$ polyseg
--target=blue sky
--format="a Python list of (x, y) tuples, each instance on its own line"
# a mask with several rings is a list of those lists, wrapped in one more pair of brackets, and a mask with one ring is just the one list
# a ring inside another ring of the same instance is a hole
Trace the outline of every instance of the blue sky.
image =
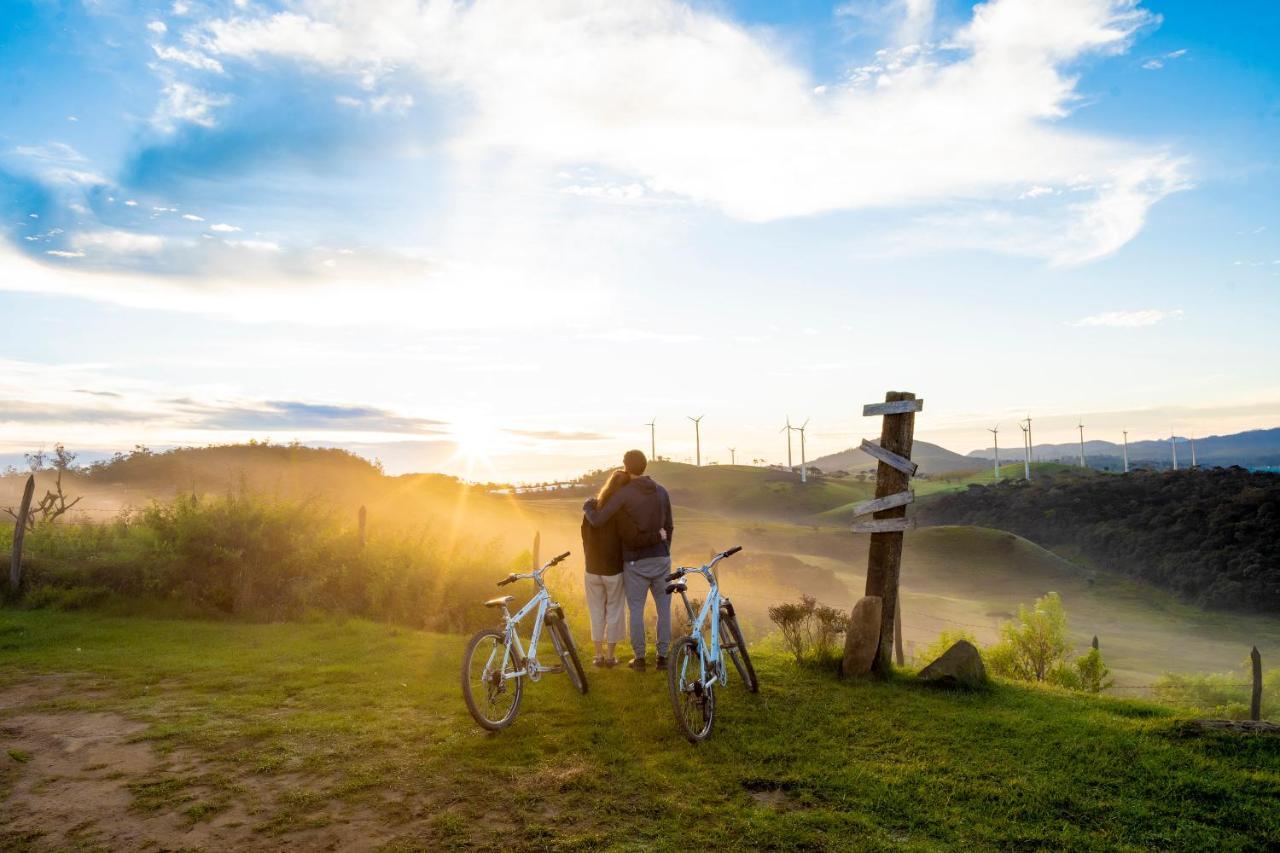
[(7, 2), (0, 34), (0, 456), (62, 441), (85, 451), (259, 438), (344, 444), (384, 458), (392, 469), (433, 468), (471, 476), (554, 477), (603, 463), (648, 437), (641, 425), (657, 414), (663, 453), (680, 459), (693, 453), (688, 415), (704, 414), (704, 458), (782, 458), (781, 419), (811, 417), (810, 455), (840, 450), (876, 428), (858, 418), (861, 403), (902, 386), (929, 400), (917, 434), (962, 451), (985, 445), (985, 427), (1034, 414), (1044, 441), (1070, 440), (1081, 417), (1091, 438), (1225, 432), (1280, 423), (1280, 220), (1280, 12), (1270, 3), (1049, 2), (655, 3), (199, 2)]

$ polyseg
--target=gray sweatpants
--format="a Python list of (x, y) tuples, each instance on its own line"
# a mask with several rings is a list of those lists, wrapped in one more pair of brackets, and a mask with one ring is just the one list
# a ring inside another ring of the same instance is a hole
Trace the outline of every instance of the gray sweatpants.
[(670, 597), (665, 591), (667, 575), (671, 572), (672, 562), (670, 556), (647, 558), (625, 562), (624, 569), (626, 595), (629, 607), (630, 637), (635, 657), (645, 658), (646, 643), (644, 613), (647, 593), (652, 594), (657, 612), (657, 633), (656, 646), (658, 655), (665, 657), (668, 653), (671, 637)]

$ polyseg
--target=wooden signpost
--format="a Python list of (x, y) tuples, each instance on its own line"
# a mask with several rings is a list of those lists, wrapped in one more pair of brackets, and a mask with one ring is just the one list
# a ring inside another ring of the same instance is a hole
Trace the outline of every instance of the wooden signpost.
[[(896, 637), (900, 639), (900, 608), (898, 593), (904, 531), (908, 530), (907, 508), (914, 500), (914, 493), (907, 488), (918, 467), (911, 459), (915, 413), (922, 411), (924, 401), (907, 392), (888, 392), (884, 402), (864, 406), (864, 416), (883, 415), (882, 433), (879, 444), (864, 440), (860, 448), (878, 461), (875, 498), (854, 506), (855, 517), (870, 515), (872, 519), (854, 522), (852, 532), (871, 534), (865, 596), (874, 602), (871, 612), (879, 610), (879, 639), (851, 631), (847, 636), (842, 674), (846, 676), (874, 673), (887, 674), (891, 669)], [(875, 642), (874, 655), (858, 644)]]

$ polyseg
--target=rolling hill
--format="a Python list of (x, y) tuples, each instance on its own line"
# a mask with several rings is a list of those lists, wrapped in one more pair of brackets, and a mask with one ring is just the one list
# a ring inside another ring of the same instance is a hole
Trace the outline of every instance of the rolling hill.
[[(1280, 465), (1280, 427), (1219, 436), (1196, 437), (1194, 441), (1197, 461), (1199, 465), (1256, 467)], [(1170, 466), (1172, 453), (1169, 439), (1129, 442), (1128, 449), (1131, 465), (1161, 468)], [(1122, 444), (1101, 440), (1087, 440), (1084, 447), (1087, 464), (1099, 467), (1106, 465), (1116, 467), (1123, 457)], [(1038, 460), (1077, 459), (1080, 447), (1078, 443), (1070, 442), (1062, 444), (1035, 444), (1033, 458)], [(1184, 466), (1189, 465), (1191, 446), (1189, 437), (1177, 436), (1179, 462)], [(988, 448), (969, 452), (969, 458), (990, 460), (993, 450)], [(1020, 452), (1002, 449), (1002, 457), (1007, 459)]]
[[(913, 445), (912, 458), (919, 466), (920, 473), (926, 476), (964, 471), (975, 471), (990, 463), (987, 459), (965, 456), (929, 442), (916, 440)], [(877, 464), (876, 460), (857, 448), (850, 448), (840, 452), (810, 460), (808, 464), (826, 473), (838, 471), (856, 472), (873, 470)]]

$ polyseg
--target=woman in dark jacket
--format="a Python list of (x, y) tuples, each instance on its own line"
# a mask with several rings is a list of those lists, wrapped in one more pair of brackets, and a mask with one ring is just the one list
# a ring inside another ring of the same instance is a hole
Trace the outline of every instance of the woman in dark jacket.
[[(603, 526), (593, 527), (584, 517), (581, 528), (585, 561), (584, 582), (595, 652), (593, 663), (597, 666), (610, 667), (617, 664), (615, 653), (617, 644), (626, 634), (626, 603), (624, 586), (622, 545), (617, 526), (620, 517), (616, 516)], [(613, 494), (630, 482), (631, 476), (622, 469), (613, 472), (594, 500), (596, 506), (603, 506)]]

